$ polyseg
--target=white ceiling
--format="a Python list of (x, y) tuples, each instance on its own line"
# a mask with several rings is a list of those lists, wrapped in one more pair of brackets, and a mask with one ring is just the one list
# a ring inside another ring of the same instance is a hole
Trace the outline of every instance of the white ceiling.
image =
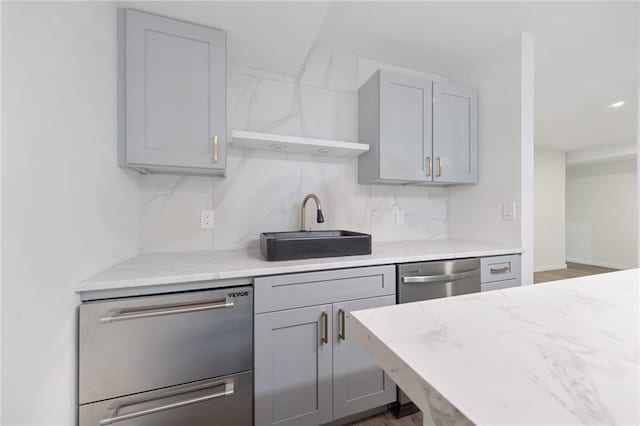
[(300, 70), (309, 51), (315, 42), (316, 36), (330, 6), (331, 2), (273, 2), (269, 1), (255, 2), (231, 1), (168, 1), (123, 1), (117, 3), (121, 7), (128, 7), (225, 30), (227, 34), (227, 59), (230, 63), (282, 74), (295, 75)]
[[(343, 50), (383, 62), (445, 76), (457, 74), (524, 30), (534, 33), (536, 47), (536, 82), (535, 135), (536, 145), (563, 150), (571, 150), (597, 145), (633, 140), (636, 136), (636, 90), (638, 78), (638, 19), (640, 15), (637, 2), (402, 2), (237, 2), (128, 2), (124, 5), (224, 29), (228, 35), (228, 58), (231, 63), (289, 75), (298, 73), (310, 48), (315, 44)], [(625, 100), (625, 106), (612, 110), (608, 105), (618, 100)]]
[[(600, 2), (388, 2), (379, 3), (339, 2), (331, 6), (318, 34), (317, 44), (344, 49), (385, 62), (449, 76), (459, 73), (524, 30), (533, 33), (535, 39), (536, 80), (535, 137), (536, 145), (565, 150), (634, 139), (636, 135), (636, 86), (638, 78), (638, 3)], [(608, 105), (623, 98), (627, 105), (613, 110)]]

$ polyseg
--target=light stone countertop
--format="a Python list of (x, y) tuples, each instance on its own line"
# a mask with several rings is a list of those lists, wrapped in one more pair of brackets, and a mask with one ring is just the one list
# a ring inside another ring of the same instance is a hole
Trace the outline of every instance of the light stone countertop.
[(101, 292), (138, 287), (153, 286), (157, 289), (169, 285), (179, 283), (192, 283), (216, 280), (227, 280), (279, 274), (412, 262), (471, 257), (479, 257), (520, 253), (520, 247), (477, 242), (453, 240), (423, 240), (421, 241), (373, 242), (371, 255), (270, 262), (264, 260), (258, 249), (177, 253), (143, 254), (118, 264), (80, 283), (76, 288), (76, 293)]
[(389, 374), (425, 414), (425, 424), (458, 425), (640, 425), (640, 362), (639, 337), (640, 327), (639, 304), (640, 269), (553, 282), (367, 310), (352, 313), (351, 331)]

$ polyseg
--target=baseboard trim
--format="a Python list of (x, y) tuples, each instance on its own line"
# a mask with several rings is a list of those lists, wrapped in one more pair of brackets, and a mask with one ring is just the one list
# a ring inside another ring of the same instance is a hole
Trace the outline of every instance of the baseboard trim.
[(554, 270), (565, 269), (567, 268), (567, 263), (562, 263), (564, 264), (545, 266), (534, 267), (534, 272), (542, 272)]
[(601, 267), (624, 270), (625, 269), (633, 269), (637, 266), (617, 264), (605, 262), (598, 262), (590, 260), (571, 258), (567, 258), (566, 261), (572, 263), (577, 263)]

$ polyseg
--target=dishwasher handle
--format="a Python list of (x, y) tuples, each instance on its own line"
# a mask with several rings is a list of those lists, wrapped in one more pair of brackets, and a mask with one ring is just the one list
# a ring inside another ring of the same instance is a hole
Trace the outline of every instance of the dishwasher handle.
[(419, 276), (402, 276), (402, 282), (407, 284), (416, 283), (426, 283), (435, 282), (450, 281), (462, 279), (471, 277), (476, 276), (480, 274), (479, 268), (474, 270), (456, 273), (439, 275)]

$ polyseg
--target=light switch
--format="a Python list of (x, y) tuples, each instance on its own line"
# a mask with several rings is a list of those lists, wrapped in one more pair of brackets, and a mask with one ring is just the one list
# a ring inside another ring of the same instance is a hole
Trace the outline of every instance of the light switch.
[(401, 225), (405, 224), (405, 215), (404, 211), (400, 209), (396, 209), (396, 225)]
[(502, 215), (503, 221), (515, 221), (516, 219), (516, 205), (515, 201), (510, 203), (503, 203), (502, 210)]

